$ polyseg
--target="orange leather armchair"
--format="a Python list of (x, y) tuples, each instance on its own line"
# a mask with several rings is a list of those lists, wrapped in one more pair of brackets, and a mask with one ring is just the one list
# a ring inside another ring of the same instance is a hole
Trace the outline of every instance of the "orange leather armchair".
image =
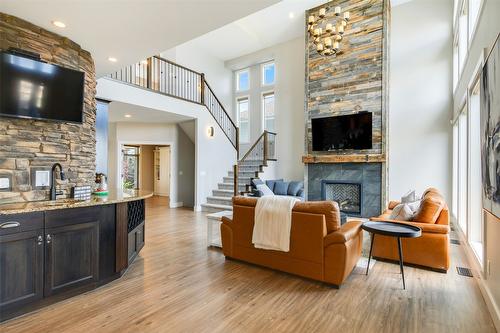
[[(449, 213), (447, 205), (441, 194), (435, 188), (430, 188), (424, 192), (420, 207), (412, 221), (406, 221), (392, 220), (389, 218), (393, 209), (400, 202), (394, 201), (390, 202), (387, 210), (380, 216), (375, 218), (371, 218), (372, 221), (384, 221), (408, 224), (422, 228), (422, 236), (418, 238), (402, 239), (403, 256), (404, 262), (427, 267), (438, 271), (445, 272), (448, 270), (450, 264), (449, 251)], [(376, 235), (374, 242), (372, 251), (373, 257), (391, 260), (399, 260), (398, 252), (397, 239), (393, 237), (389, 237), (381, 235)]]
[(331, 201), (315, 202), (299, 202), (295, 204), (292, 213), (292, 218), (290, 248), (289, 252), (258, 249), (253, 246), (252, 238), (255, 210), (257, 198), (241, 197), (233, 197), (233, 220), (224, 217), (221, 226), (221, 233), (223, 253), (226, 257), (240, 260), (332, 284), (338, 287), (343, 283), (355, 266), (361, 254), (362, 244), (361, 221), (351, 221), (340, 227), (340, 216), (337, 203)]

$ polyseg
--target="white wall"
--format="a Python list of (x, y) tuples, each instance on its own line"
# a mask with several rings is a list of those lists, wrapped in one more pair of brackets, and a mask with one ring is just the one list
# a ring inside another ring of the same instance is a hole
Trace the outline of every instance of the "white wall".
[[(277, 143), (276, 150), (278, 162), (274, 164), (274, 173), (277, 177), (289, 180), (302, 180), (304, 176), (304, 166), (301, 160), (303, 154), (305, 121), (304, 110), (305, 90), (304, 86), (305, 60), (305, 43), (304, 38), (300, 37), (278, 45), (255, 52), (251, 54), (227, 61), (226, 66), (234, 71), (274, 59), (276, 68), (276, 82), (274, 86), (275, 98), (275, 111), (276, 117), (275, 124), (277, 135)], [(262, 133), (263, 127), (261, 105), (261, 95), (259, 91), (250, 96), (251, 113), (250, 118), (251, 136), (250, 141), (252, 145)], [(251, 74), (251, 85), (260, 85), (260, 75), (258, 67)]]
[(452, 14), (453, 4), (451, 0), (414, 0), (392, 8), (392, 23), (390, 33), (390, 44), (389, 137), (388, 141), (389, 149), (389, 199), (398, 199), (411, 188), (421, 193), (429, 186), (438, 188), (444, 195), (447, 201), (451, 206), (452, 168), (452, 129), (450, 122), (452, 111)]
[(232, 98), (232, 87), (233, 83), (231, 70), (226, 68), (223, 61), (207, 53), (202, 53), (198, 47), (196, 40), (192, 41), (189, 41), (174, 48), (161, 53), (160, 56), (181, 65), (201, 73), (205, 73), (205, 78), (217, 97), (221, 102), (228, 113), (232, 118), (232, 106), (231, 102)]
[[(104, 78), (98, 80), (97, 97), (112, 101), (116, 101), (195, 118), (196, 124), (195, 139), (195, 157), (196, 161), (195, 186), (196, 190), (194, 207), (199, 210), (201, 204), (206, 202), (206, 198), (211, 194), (211, 190), (216, 188), (218, 184), (236, 162), (236, 155), (235, 150), (206, 108), (199, 105), (166, 96), (112, 80)], [(209, 127), (215, 127), (215, 135), (210, 139), (206, 133)], [(116, 161), (110, 161), (110, 168), (116, 168)], [(110, 136), (118, 130), (110, 126)], [(116, 144), (110, 143), (110, 149)]]

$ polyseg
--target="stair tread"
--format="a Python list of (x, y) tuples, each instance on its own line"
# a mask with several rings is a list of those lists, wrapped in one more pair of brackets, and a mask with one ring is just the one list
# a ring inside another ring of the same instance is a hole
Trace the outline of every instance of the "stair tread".
[[(232, 199), (232, 197), (215, 196), (208, 196), (207, 199), (221, 200), (226, 201), (231, 201)], [(231, 192), (232, 194), (232, 191)]]
[(215, 208), (219, 208), (225, 210), (232, 210), (232, 206), (227, 205), (217, 204), (215, 204), (205, 203), (200, 206), (204, 207)]

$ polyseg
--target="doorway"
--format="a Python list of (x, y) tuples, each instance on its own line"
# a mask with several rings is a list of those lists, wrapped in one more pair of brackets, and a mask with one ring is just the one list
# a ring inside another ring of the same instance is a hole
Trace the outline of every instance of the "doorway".
[(123, 189), (133, 189), (153, 192), (155, 196), (166, 197), (168, 200), (170, 196), (171, 178), (171, 149), (170, 145), (133, 144), (122, 144), (121, 184)]

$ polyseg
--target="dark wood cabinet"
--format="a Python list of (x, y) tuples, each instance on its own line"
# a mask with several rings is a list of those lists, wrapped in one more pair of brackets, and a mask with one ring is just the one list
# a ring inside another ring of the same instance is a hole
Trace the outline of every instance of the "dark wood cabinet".
[(43, 297), (43, 261), (44, 257), (43, 248), (43, 229), (0, 236), (0, 261), (2, 264), (0, 271), (0, 312), (32, 302)]
[(12, 310), (40, 299), (43, 297), (43, 270), (44, 254), (43, 250), (44, 246), (43, 241), (43, 214), (23, 214), (2, 217), (0, 215), (0, 320), (4, 320), (4, 314)]
[(96, 287), (117, 278), (122, 274), (144, 245), (144, 206), (143, 202), (133, 204), (125, 202), (123, 203), (85, 207), (49, 210), (42, 212), (7, 215), (0, 215), (0, 322), (18, 315)]
[(45, 229), (45, 282), (44, 295), (49, 296), (99, 281), (98, 280), (99, 226), (99, 221), (83, 223), (77, 224)]

